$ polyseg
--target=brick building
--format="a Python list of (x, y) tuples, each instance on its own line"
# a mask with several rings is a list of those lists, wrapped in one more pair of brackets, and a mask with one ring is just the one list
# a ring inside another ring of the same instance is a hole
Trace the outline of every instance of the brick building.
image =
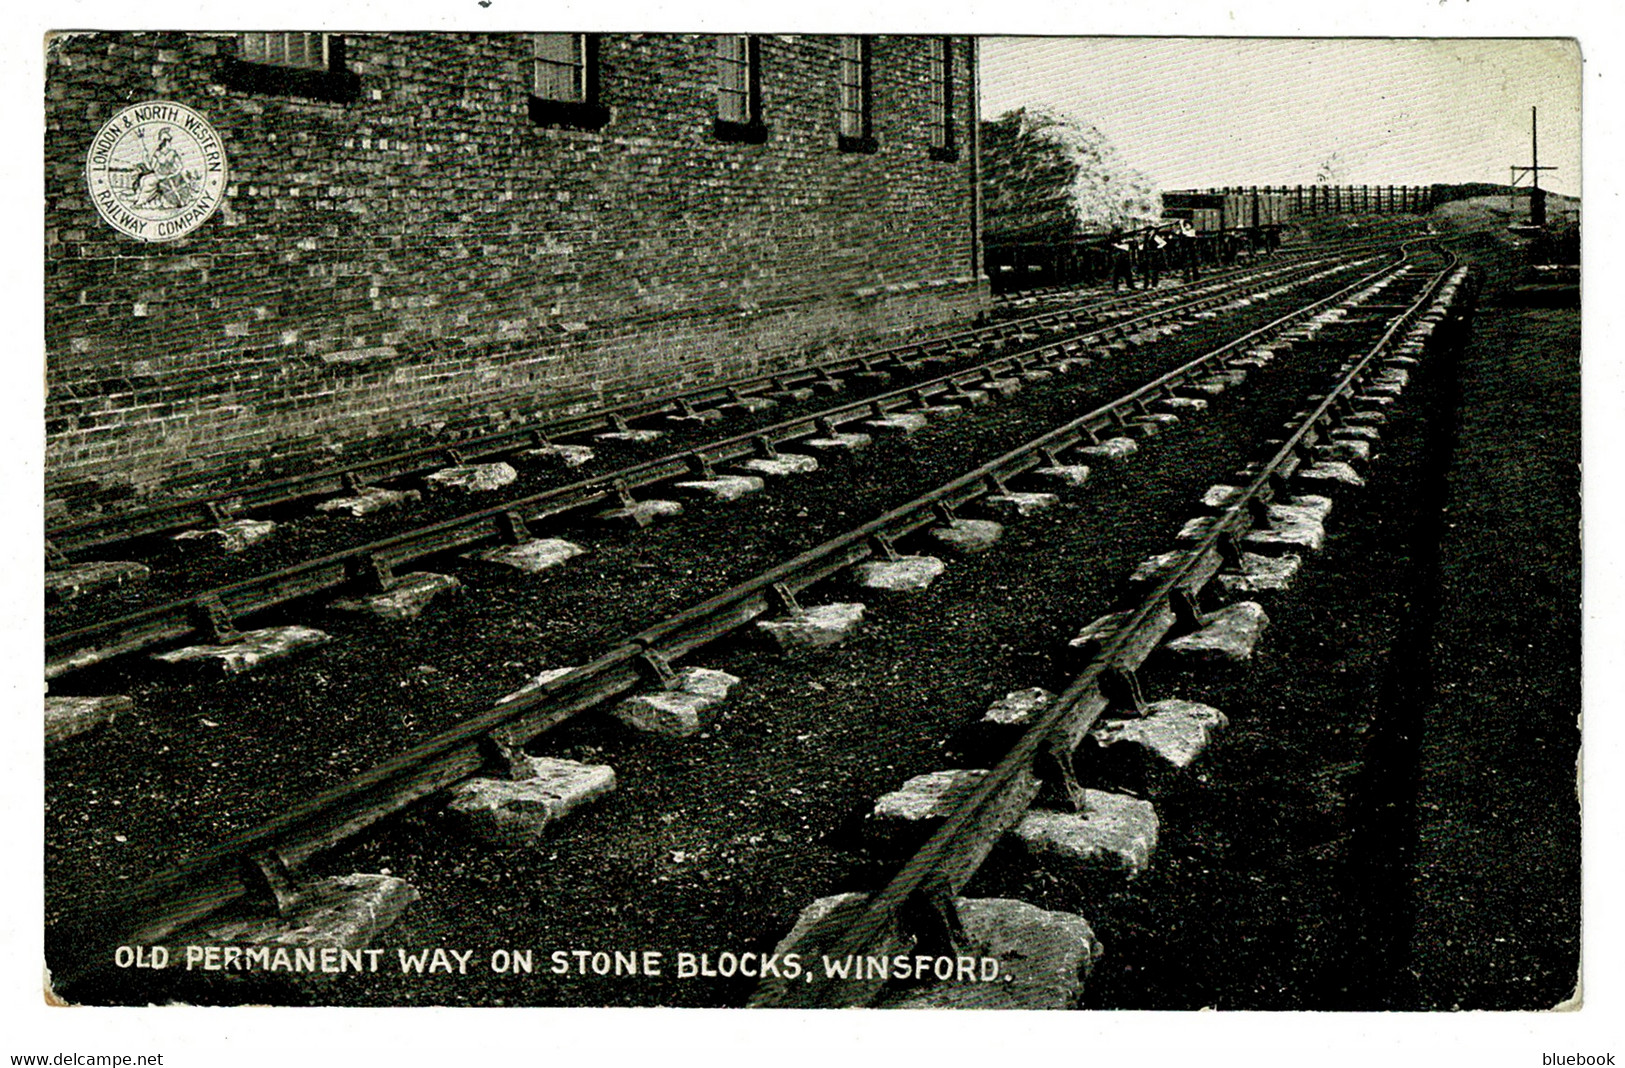
[[(918, 328), (967, 320), (986, 308), (986, 283), (977, 264), (974, 38), (599, 34), (268, 34), (108, 33), (61, 36), (50, 43), (46, 96), (47, 495), (105, 482), (165, 483), (202, 470), (250, 470), (257, 459), (449, 421), (452, 425), (577, 410), (672, 387), (774, 369)], [(87, 186), (87, 154), (102, 125), (125, 108), (148, 99), (173, 102), (200, 114), (218, 132), (229, 170), (219, 210), (181, 240), (144, 243), (102, 220)]]

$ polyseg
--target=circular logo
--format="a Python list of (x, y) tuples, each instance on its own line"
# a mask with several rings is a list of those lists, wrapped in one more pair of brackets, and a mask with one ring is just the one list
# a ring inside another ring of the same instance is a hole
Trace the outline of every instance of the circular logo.
[(224, 195), (228, 167), (218, 132), (200, 115), (186, 106), (166, 101), (148, 101), (125, 108), (103, 125), (93, 140), (87, 157), (86, 178), (91, 198), (102, 218), (112, 227), (138, 240), (159, 242), (177, 240), (196, 229), (217, 209)]

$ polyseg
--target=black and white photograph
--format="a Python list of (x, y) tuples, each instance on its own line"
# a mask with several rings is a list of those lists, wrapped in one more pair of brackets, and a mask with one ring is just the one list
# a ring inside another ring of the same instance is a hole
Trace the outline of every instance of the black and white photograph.
[[(17, 539), (14, 692), (43, 634), (44, 745), (20, 709), (10, 962), (25, 982), (14, 1064), (351, 1062), (348, 1019), (402, 1063), (436, 1063), (560, 1028), (559, 1052), (600, 1043), (769, 1035), (783, 1057), (884, 1028), (875, 1056), (1013, 1051), (1002, 1028), (1157, 1063), (1614, 1063), (1615, 973), (1596, 914), (1608, 907), (1612, 850), (1593, 786), (1618, 754), (1617, 729), (1597, 743), (1602, 588), (1582, 589), (1582, 291), (1588, 295), (1587, 408), (1613, 403), (1583, 178), (1607, 181), (1589, 132), (1602, 24), (1539, 12), (1378, 4), (1369, 23), (1252, 6), (1200, 14), (502, 10), (503, 0), (386, 12), (87, 8), (35, 15), (37, 54), (10, 75), (14, 130), (43, 140), (43, 256), (18, 251), (15, 507), (41, 510), (42, 549)], [(1605, 408), (1586, 421), (1588, 454), (1611, 441)], [(1609, 583), (1606, 547), (1591, 544), (1584, 578)]]

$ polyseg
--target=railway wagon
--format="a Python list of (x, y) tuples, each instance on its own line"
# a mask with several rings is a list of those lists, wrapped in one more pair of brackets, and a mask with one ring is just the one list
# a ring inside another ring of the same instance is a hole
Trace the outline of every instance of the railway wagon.
[(994, 292), (1006, 292), (1047, 285), (1066, 284), (1103, 276), (1109, 266), (1109, 258), (1105, 248), (1108, 238), (1098, 233), (1066, 236), (1016, 238), (1004, 235), (990, 236), (984, 243), (985, 270)]
[(1282, 227), (1289, 222), (1289, 204), (1285, 195), (1279, 194), (1259, 193), (1253, 195), (1253, 226), (1261, 228)]
[(1163, 218), (1190, 221), (1195, 229), (1201, 232), (1217, 232), (1224, 229), (1223, 209), (1224, 205), (1224, 195), (1187, 192), (1166, 192), (1162, 194)]
[(1163, 214), (1165, 220), (1175, 220), (1189, 222), (1194, 230), (1200, 233), (1217, 233), (1223, 229), (1222, 212), (1219, 208), (1176, 208), (1170, 209), (1165, 207)]
[(1190, 192), (1165, 192), (1162, 196), (1164, 218), (1189, 220), (1199, 232), (1259, 230), (1282, 227), (1288, 222), (1288, 204), (1284, 195), (1254, 192), (1205, 193)]

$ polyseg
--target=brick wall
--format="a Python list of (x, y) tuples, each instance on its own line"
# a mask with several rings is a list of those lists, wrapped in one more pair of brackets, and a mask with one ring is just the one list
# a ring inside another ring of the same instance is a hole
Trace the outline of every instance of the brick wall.
[[(599, 97), (611, 119), (596, 132), (538, 125), (528, 115), (530, 37), (516, 34), (346, 34), (346, 68), (359, 77), (359, 98), (347, 104), (227, 89), (220, 70), (237, 45), (230, 35), (125, 33), (70, 36), (52, 42), (46, 96), (47, 487), (92, 480), (156, 483), (222, 464), (446, 421), (569, 411), (672, 387), (777, 368), (914, 329), (965, 320), (986, 307), (986, 287), (974, 265), (971, 42), (955, 39), (953, 78), (959, 159), (930, 158), (927, 39), (883, 36), (873, 41), (875, 153), (837, 150), (835, 39), (773, 36), (760, 42), (766, 144), (727, 143), (715, 137), (711, 38), (700, 35), (604, 35), (599, 41)], [(222, 135), (231, 172), (222, 209), (179, 242), (143, 245), (103, 224), (85, 192), (85, 153), (99, 126), (129, 103), (168, 99), (200, 111)]]

